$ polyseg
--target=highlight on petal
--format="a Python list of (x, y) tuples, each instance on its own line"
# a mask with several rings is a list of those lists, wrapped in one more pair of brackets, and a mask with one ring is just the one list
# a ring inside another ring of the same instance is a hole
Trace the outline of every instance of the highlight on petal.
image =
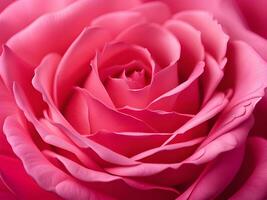
[[(60, 198), (55, 194), (42, 189), (42, 188), (38, 186), (31, 176), (30, 176), (26, 173), (24, 168), (20, 160), (16, 157), (12, 157), (1, 155), (0, 156), (0, 163), (1, 161), (0, 169), (1, 173), (0, 174), (0, 186), (1, 189), (0, 194), (0, 198), (3, 199), (8, 199), (14, 200), (18, 198), (29, 199), (35, 199), (40, 197), (41, 194), (43, 198), (54, 200), (56, 200)], [(4, 195), (4, 188), (7, 189), (6, 190)], [(1, 188), (1, 181), (3, 185), (3, 189), (2, 186)]]
[(176, 19), (181, 20), (188, 23), (193, 26), (198, 30), (201, 32), (201, 37), (205, 48), (217, 61), (221, 61), (225, 56), (227, 48), (227, 44), (229, 39), (229, 36), (225, 34), (221, 26), (212, 17), (208, 12), (198, 11), (185, 11), (177, 14), (172, 18)]
[[(106, 29), (114, 36), (118, 35), (120, 32), (129, 27), (139, 23), (143, 23), (147, 21), (146, 18), (137, 12), (129, 11), (119, 11), (117, 12), (113, 12), (102, 15), (96, 18), (91, 22), (91, 26), (101, 27), (102, 28)], [(115, 22), (116, 20), (116, 24), (111, 22)]]
[[(29, 63), (36, 66), (44, 56), (49, 53), (52, 52), (63, 54), (75, 38), (77, 37), (84, 27), (88, 26), (93, 19), (98, 16), (107, 12), (119, 10), (128, 9), (139, 4), (139, 2), (135, 0), (126, 1), (114, 0), (107, 1), (103, 0), (97, 1), (79, 0), (59, 11), (44, 15), (36, 20), (27, 27), (13, 36), (7, 41), (7, 45), (13, 49), (17, 54)], [(29, 37), (30, 34), (33, 37)]]
[(137, 12), (141, 14), (146, 18), (148, 22), (159, 23), (159, 24), (162, 23), (168, 19), (171, 15), (169, 8), (165, 3), (158, 1), (154, 2), (145, 3), (131, 9), (133, 11)]
[(165, 28), (155, 24), (143, 24), (134, 26), (127, 29), (117, 36), (116, 41), (122, 41), (127, 43), (139, 45), (144, 47), (148, 49), (157, 64), (163, 68), (178, 61), (180, 54), (180, 45), (178, 40), (167, 30)]
[[(45, 1), (39, 0), (25, 0), (21, 1), (7, 0), (1, 0), (0, 5), (0, 11), (1, 13), (2, 6), (6, 6), (10, 4), (0, 15), (0, 24), (1, 30), (0, 41), (0, 45), (4, 44), (8, 39), (21, 30), (26, 27), (35, 20), (44, 14), (50, 13), (64, 8), (74, 2), (74, 0), (60, 0), (56, 1), (50, 0)], [(16, 15), (13, 14), (16, 13)]]

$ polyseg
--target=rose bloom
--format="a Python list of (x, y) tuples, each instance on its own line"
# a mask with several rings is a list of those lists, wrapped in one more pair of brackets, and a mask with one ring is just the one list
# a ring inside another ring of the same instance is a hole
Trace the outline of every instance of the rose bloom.
[(267, 1), (233, 0), (179, 0), (151, 1), (129, 0), (0, 0), (0, 42), (2, 47), (0, 51), (0, 189), (0, 199), (6, 200), (15, 199), (29, 200), (33, 199), (48, 200), (52, 199), (95, 200), (117, 199), (122, 200), (150, 199), (157, 200), (210, 200), (214, 199), (251, 200), (262, 200), (267, 198), (267, 97), (264, 93), (267, 83)]

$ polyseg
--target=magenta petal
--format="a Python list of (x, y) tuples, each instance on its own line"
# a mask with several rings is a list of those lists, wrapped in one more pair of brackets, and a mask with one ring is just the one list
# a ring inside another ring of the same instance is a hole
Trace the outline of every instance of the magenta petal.
[[(237, 191), (231, 197), (231, 199), (236, 200), (242, 199), (245, 200), (253, 199), (258, 200), (265, 199), (267, 196), (266, 186), (267, 184), (267, 163), (266, 159), (267, 155), (267, 140), (259, 137), (252, 137), (248, 139), (247, 150), (248, 155), (246, 155), (246, 159), (247, 158), (243, 164), (243, 168), (245, 171), (249, 169), (251, 172), (248, 177)], [(243, 177), (237, 177), (235, 178), (240, 179)], [(239, 180), (236, 181), (239, 182)], [(245, 176), (248, 174), (244, 175)]]
[[(41, 194), (43, 198), (48, 198), (52, 200), (59, 200), (60, 198), (56, 195), (53, 193), (48, 192), (37, 185), (35, 181), (26, 173), (24, 168), (20, 160), (14, 157), (9, 157), (1, 155), (0, 158), (1, 165), (0, 168), (1, 173), (0, 174), (0, 198), (4, 200), (19, 199), (17, 198), (33, 200), (39, 197), (40, 197)], [(6, 198), (4, 198), (4, 194), (2, 193), (3, 191), (1, 187), (1, 182), (4, 184)]]

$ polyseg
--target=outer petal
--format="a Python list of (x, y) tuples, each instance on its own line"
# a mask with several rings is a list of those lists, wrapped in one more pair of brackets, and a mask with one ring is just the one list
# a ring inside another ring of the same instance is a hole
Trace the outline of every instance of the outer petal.
[(0, 46), (4, 43), (13, 35), (20, 31), (31, 23), (36, 19), (42, 15), (48, 13), (56, 11), (62, 9), (70, 4), (74, 2), (74, 0), (60, 0), (56, 1), (50, 0), (45, 1), (39, 0), (24, 0), (20, 1), (8, 0), (2, 0), (0, 4), (0, 13), (1, 11), (1, 7), (8, 4), (13, 3), (5, 9), (0, 15), (0, 25), (1, 29), (0, 40)]
[(6, 119), (4, 126), (4, 131), (8, 141), (16, 155), (22, 160), (26, 172), (32, 176), (38, 184), (41, 187), (45, 190), (52, 191), (56, 193), (63, 198), (71, 199), (72, 198), (86, 199), (91, 198), (96, 198), (96, 194), (92, 191), (85, 187), (79, 183), (75, 182), (71, 177), (53, 165), (43, 156), (39, 150), (34, 144), (31, 139), (28, 135), (27, 131), (17, 120), (14, 115)]
[[(267, 142), (265, 139), (257, 137), (252, 137), (248, 139), (246, 155), (239, 174), (238, 173), (233, 183), (229, 187), (230, 194), (229, 199), (234, 200), (244, 199), (245, 200), (253, 199), (258, 200), (266, 199), (267, 195), (266, 187), (267, 183), (267, 159), (266, 161), (267, 155)], [(228, 196), (227, 193), (224, 195)]]
[(221, 26), (212, 17), (209, 13), (200, 11), (184, 11), (186, 12), (181, 12), (176, 14), (173, 18), (176, 19), (184, 21), (195, 27), (195, 28), (201, 32), (201, 37), (205, 48), (216, 60), (220, 62), (225, 56), (227, 47), (227, 43), (229, 38), (229, 36), (225, 34)]
[(243, 42), (232, 42), (229, 46), (229, 61), (225, 69), (225, 75), (223, 81), (223, 88), (232, 88), (234, 92), (232, 97), (229, 103), (223, 113), (218, 119), (210, 135), (207, 139), (203, 144), (212, 140), (227, 131), (238, 125), (251, 116), (256, 104), (257, 104), (264, 95), (264, 90), (267, 86), (267, 64), (250, 46)]
[(31, 64), (35, 65), (39, 63), (42, 57), (47, 54), (51, 52), (63, 53), (71, 43), (78, 35), (84, 27), (88, 26), (93, 19), (98, 16), (104, 13), (112, 11), (127, 9), (139, 4), (137, 0), (123, 1), (117, 0), (103, 1), (105, 0), (98, 1), (78, 0), (69, 6), (57, 12), (45, 15), (36, 20), (29, 26), (8, 40), (7, 44), (19, 55)]

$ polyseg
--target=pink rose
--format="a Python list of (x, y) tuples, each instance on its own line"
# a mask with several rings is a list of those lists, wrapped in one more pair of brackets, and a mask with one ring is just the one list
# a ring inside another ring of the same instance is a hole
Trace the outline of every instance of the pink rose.
[(147, 199), (209, 200), (213, 199), (262, 200), (267, 198), (267, 128), (266, 124), (267, 110), (267, 98), (264, 94), (264, 90), (267, 86), (267, 26), (266, 1), (262, 0), (252, 3), (248, 0), (203, 1), (187, 0), (143, 1), (135, 0), (1, 0), (0, 5), (0, 42), (2, 46), (0, 61), (0, 121), (2, 129), (0, 137), (0, 199)]

